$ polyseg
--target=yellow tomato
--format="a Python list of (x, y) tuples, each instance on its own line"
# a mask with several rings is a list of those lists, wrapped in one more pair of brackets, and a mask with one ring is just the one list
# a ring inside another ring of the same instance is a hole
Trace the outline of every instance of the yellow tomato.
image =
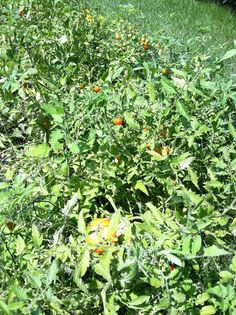
[(97, 245), (106, 241), (106, 240), (109, 241), (115, 242), (116, 235), (112, 233), (112, 235), (110, 232), (108, 228), (109, 224), (110, 224), (110, 220), (106, 218), (100, 218), (93, 220), (88, 226), (88, 230), (87, 243), (91, 245)]

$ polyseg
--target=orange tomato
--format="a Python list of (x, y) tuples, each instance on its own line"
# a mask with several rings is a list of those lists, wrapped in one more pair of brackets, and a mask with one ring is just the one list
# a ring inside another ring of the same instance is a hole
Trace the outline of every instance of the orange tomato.
[(99, 248), (98, 248), (94, 251), (98, 254), (100, 255), (105, 251), (103, 249)]
[(95, 86), (93, 90), (95, 93), (99, 93), (101, 90), (102, 89), (98, 86)]
[(143, 47), (146, 52), (149, 48), (149, 46), (148, 45), (144, 45)]
[(151, 150), (151, 145), (149, 144), (147, 144), (146, 147), (147, 150)]
[(170, 75), (168, 74), (170, 73), (168, 68), (163, 68), (162, 70), (162, 74), (166, 76)]
[(120, 117), (116, 117), (118, 118), (114, 118), (113, 123), (114, 125), (119, 126), (124, 125), (124, 119)]
[(148, 132), (150, 130), (148, 128), (144, 128), (143, 130), (144, 132)]
[(162, 155), (165, 151), (166, 155), (169, 155), (171, 152), (171, 148), (168, 146), (164, 147), (163, 147), (162, 151)]

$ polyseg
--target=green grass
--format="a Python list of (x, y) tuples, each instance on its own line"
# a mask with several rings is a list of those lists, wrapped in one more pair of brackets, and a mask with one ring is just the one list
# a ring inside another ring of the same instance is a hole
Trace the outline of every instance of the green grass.
[[(129, 15), (130, 21), (135, 24), (145, 33), (161, 33), (178, 41), (188, 46), (193, 50), (197, 52), (201, 52), (213, 54), (217, 56), (222, 56), (225, 52), (233, 47), (236, 39), (236, 14), (228, 9), (213, 3), (209, 3), (191, 0), (145, 0), (147, 1), (133, 0), (126, 1), (120, 0), (115, 1), (105, 0), (101, 1), (95, 0), (90, 0), (89, 3), (103, 11), (107, 15), (113, 18), (117, 13), (122, 16), (128, 14), (127, 6), (132, 5), (135, 11)], [(232, 60), (227, 65), (230, 69), (236, 64), (232, 65)]]

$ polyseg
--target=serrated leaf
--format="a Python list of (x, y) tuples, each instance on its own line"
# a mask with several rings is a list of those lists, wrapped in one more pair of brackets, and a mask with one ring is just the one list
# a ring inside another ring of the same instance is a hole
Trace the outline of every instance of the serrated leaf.
[(18, 236), (16, 243), (16, 251), (17, 255), (21, 255), (23, 252), (25, 248), (25, 242), (23, 238), (19, 235)]
[(205, 182), (205, 183), (204, 185), (208, 188), (219, 188), (223, 187), (223, 184), (220, 182), (216, 180), (210, 180), (212, 181)]
[(130, 128), (135, 129), (139, 129), (140, 126), (139, 125), (134, 119), (132, 116), (132, 114), (126, 111), (124, 114), (124, 118), (126, 123)]
[(44, 144), (40, 144), (35, 146), (30, 146), (27, 148), (26, 155), (29, 157), (41, 158), (45, 158), (49, 156), (50, 151), (50, 147), (45, 143)]
[(56, 280), (56, 276), (59, 271), (58, 262), (56, 259), (54, 259), (50, 267), (47, 278), (47, 284), (49, 285), (54, 281)]
[(215, 307), (211, 305), (209, 305), (202, 307), (202, 308), (200, 312), (200, 315), (211, 315), (216, 314), (217, 311)]
[(236, 170), (236, 158), (231, 162), (232, 170)]
[(186, 108), (182, 103), (179, 102), (181, 101), (177, 101), (176, 106), (177, 109), (179, 113), (189, 121), (190, 119), (190, 117)]
[(198, 181), (198, 177), (196, 172), (194, 172), (189, 166), (188, 168), (188, 172), (191, 180), (194, 185), (199, 189)]
[(192, 247), (191, 252), (194, 256), (195, 255), (200, 251), (202, 243), (202, 240), (200, 235), (197, 236), (192, 239)]
[(146, 187), (143, 182), (139, 181), (137, 181), (135, 187), (134, 187), (137, 191), (137, 189), (141, 191), (148, 196), (149, 196), (149, 194)]
[(19, 300), (27, 300), (28, 296), (27, 295), (26, 290), (21, 287), (13, 287), (12, 290), (16, 296)]
[(77, 266), (77, 271), (80, 278), (83, 277), (87, 270), (89, 266), (90, 262), (90, 254), (88, 249), (86, 249), (81, 255), (79, 258)]
[(191, 157), (191, 156), (187, 158), (179, 163), (179, 166), (181, 170), (183, 170), (189, 167), (190, 164), (194, 161), (195, 157)]
[(236, 132), (234, 127), (232, 123), (230, 122), (228, 123), (228, 127), (231, 137), (232, 135), (233, 140), (236, 141)]
[(227, 51), (223, 57), (221, 58), (220, 62), (221, 62), (230, 58), (234, 57), (236, 54), (236, 49), (232, 49), (232, 50)]
[(4, 310), (4, 314), (8, 315), (9, 314), (10, 315), (11, 313), (9, 308), (7, 304), (1, 300), (0, 301), (0, 310), (1, 308), (3, 312)]
[(155, 88), (154, 83), (150, 81), (148, 84), (149, 95), (151, 100), (151, 101), (155, 101), (156, 97)]
[(189, 255), (191, 252), (190, 246), (191, 244), (191, 238), (192, 240), (191, 236), (186, 236), (183, 240), (182, 250), (184, 254)]
[(24, 273), (27, 277), (28, 280), (30, 284), (33, 288), (39, 288), (43, 285), (42, 284), (40, 277), (28, 271), (25, 271)]
[(81, 210), (78, 217), (78, 229), (80, 233), (85, 234), (86, 234), (86, 226), (84, 218), (84, 214), (82, 210)]
[(34, 224), (33, 223), (32, 230), (32, 239), (35, 245), (38, 247), (42, 244), (43, 238), (40, 234), (40, 233), (36, 225)]
[(50, 135), (50, 144), (53, 150), (57, 151), (61, 149), (63, 144), (58, 141), (64, 138), (64, 134), (58, 129), (55, 130), (53, 130)]
[(177, 94), (176, 90), (175, 90), (174, 86), (170, 80), (166, 78), (161, 78), (161, 82), (160, 80), (162, 86), (167, 93), (170, 94)]
[(104, 252), (100, 259), (100, 263), (96, 264), (95, 267), (95, 272), (109, 282), (111, 281), (110, 266), (112, 257), (112, 253), (110, 252)]
[(150, 296), (148, 295), (142, 295), (138, 297), (133, 300), (128, 302), (128, 304), (130, 308), (134, 308), (138, 306), (140, 307), (143, 304), (147, 304), (149, 302), (150, 298)]
[(161, 212), (150, 202), (146, 203), (146, 205), (150, 210), (156, 220), (159, 224), (164, 224), (164, 220)]
[(207, 257), (215, 257), (225, 255), (229, 255), (230, 253), (226, 251), (225, 250), (220, 248), (215, 245), (213, 245), (209, 247), (204, 249), (204, 256)]

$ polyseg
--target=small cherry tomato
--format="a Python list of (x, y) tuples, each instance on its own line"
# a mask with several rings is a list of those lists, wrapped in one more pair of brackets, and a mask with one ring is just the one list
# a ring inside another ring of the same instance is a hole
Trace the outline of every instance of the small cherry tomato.
[(116, 40), (121, 40), (121, 35), (120, 34), (116, 34)]
[(7, 228), (11, 231), (13, 231), (15, 227), (15, 225), (13, 221), (7, 221), (6, 224)]
[(30, 83), (28, 82), (24, 82), (22, 85), (23, 88), (28, 89), (30, 87)]
[(99, 248), (98, 248), (94, 251), (98, 254), (100, 255), (105, 251), (103, 249)]
[(170, 73), (168, 68), (163, 68), (162, 70), (162, 74), (166, 76), (170, 75), (168, 74)]
[(121, 162), (121, 156), (120, 155), (116, 155), (114, 160), (115, 164), (119, 165)]
[(95, 93), (99, 93), (101, 90), (102, 89), (98, 86), (95, 86), (93, 90)]
[(144, 45), (143, 47), (146, 52), (149, 48), (149, 46), (148, 45)]
[(113, 123), (114, 125), (119, 126), (124, 125), (124, 119), (120, 117), (116, 117), (118, 118), (114, 118)]
[(164, 147), (163, 150), (165, 150), (166, 154), (169, 155), (171, 151), (171, 148), (168, 146)]
[(144, 132), (148, 132), (150, 130), (148, 128), (144, 128), (143, 131)]
[(20, 11), (19, 14), (21, 16), (25, 15), (27, 13), (26, 10), (25, 11), (24, 9)]
[(175, 265), (174, 264), (170, 264), (169, 267), (171, 272), (175, 269)]

